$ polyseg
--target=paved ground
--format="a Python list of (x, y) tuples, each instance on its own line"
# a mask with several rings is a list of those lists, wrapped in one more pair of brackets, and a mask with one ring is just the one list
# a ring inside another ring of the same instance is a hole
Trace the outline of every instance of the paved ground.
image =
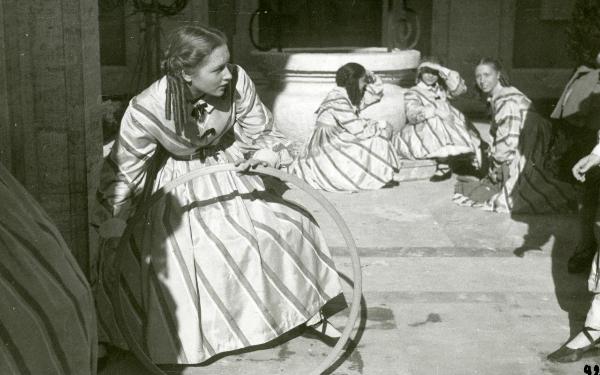
[[(331, 372), (335, 374), (557, 374), (583, 374), (584, 364), (598, 363), (597, 351), (578, 363), (563, 365), (549, 363), (544, 358), (580, 327), (589, 303), (584, 277), (566, 274), (566, 260), (573, 249), (577, 234), (576, 219), (568, 216), (516, 217), (454, 206), (450, 199), (454, 182), (450, 181), (435, 184), (425, 181), (408, 182), (389, 189), (351, 194), (325, 194), (346, 220), (360, 249), (364, 282), (364, 297), (361, 320), (355, 333), (356, 346)], [(170, 374), (304, 374), (328, 353), (328, 348), (320, 341), (299, 336), (271, 348), (223, 358), (208, 366), (164, 368)], [(317, 214), (341, 272), (351, 277), (351, 262), (345, 251), (342, 238), (330, 221), (318, 210)], [(131, 357), (121, 357), (112, 362), (102, 374), (146, 374)], [(346, 318), (343, 312), (333, 320), (342, 328)], [(291, 199), (303, 199), (296, 191), (285, 194)]]

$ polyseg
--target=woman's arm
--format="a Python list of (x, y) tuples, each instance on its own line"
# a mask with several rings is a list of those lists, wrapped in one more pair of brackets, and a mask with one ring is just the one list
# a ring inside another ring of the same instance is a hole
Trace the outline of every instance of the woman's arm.
[(600, 165), (600, 131), (598, 131), (598, 143), (595, 147), (590, 154), (578, 161), (572, 169), (572, 172), (574, 176), (578, 181), (583, 182), (585, 181), (585, 175), (591, 168), (596, 167)]
[(130, 104), (123, 117), (117, 138), (114, 143), (110, 154), (105, 158), (100, 175), (100, 181), (97, 193), (97, 207), (93, 214), (93, 224), (99, 227), (101, 236), (107, 238), (120, 236), (120, 232), (124, 227), (123, 223), (130, 215), (132, 198), (143, 189), (147, 164), (156, 151), (157, 145), (156, 139), (149, 133), (144, 125), (145, 117)]
[(267, 162), (273, 166), (283, 165), (291, 163), (292, 159), (288, 149), (290, 142), (280, 133), (273, 129), (273, 117), (270, 111), (262, 102), (257, 93), (253, 82), (244, 70), (239, 65), (234, 67), (237, 71), (237, 81), (234, 95), (236, 109), (235, 113), (236, 119), (234, 129), (237, 145), (248, 159), (253, 158), (262, 160)]
[(369, 81), (370, 82), (366, 85), (364, 95), (359, 105), (359, 109), (361, 111), (369, 106), (379, 102), (383, 96), (383, 82), (380, 77), (373, 73), (374, 72), (367, 71), (366, 76)]
[(407, 122), (410, 124), (417, 124), (435, 116), (436, 114), (435, 108), (433, 106), (429, 106), (423, 105), (423, 101), (420, 99), (419, 95), (415, 90), (411, 89), (406, 91), (404, 95), (405, 110)]
[(446, 84), (448, 96), (450, 99), (458, 96), (464, 94), (467, 90), (467, 88), (464, 81), (458, 72), (449, 69), (444, 67), (440, 67), (439, 74)]
[(352, 105), (347, 97), (334, 90), (328, 96), (326, 100), (328, 106), (320, 108), (317, 112), (318, 113), (316, 121), (317, 126), (340, 126), (348, 132), (359, 138), (368, 138), (379, 134), (382, 130), (377, 125), (378, 122), (362, 118), (357, 113), (356, 108)]
[(517, 102), (510, 98), (499, 104), (494, 115), (494, 122), (496, 127), (496, 131), (491, 150), (493, 162), (497, 165), (512, 162), (518, 149), (519, 138), (522, 124), (524, 120)]

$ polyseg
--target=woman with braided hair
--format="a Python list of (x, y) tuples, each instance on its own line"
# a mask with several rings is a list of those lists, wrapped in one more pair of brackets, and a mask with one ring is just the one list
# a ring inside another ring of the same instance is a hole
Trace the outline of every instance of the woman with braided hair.
[(383, 84), (380, 78), (357, 63), (347, 63), (336, 72), (336, 87), (329, 92), (317, 110), (316, 126), (310, 138), (290, 168), (291, 172), (302, 178), (314, 188), (330, 191), (353, 191), (378, 189), (392, 182), (395, 174), (398, 170), (398, 159), (390, 141), (392, 130), (388, 122), (365, 119), (359, 115), (363, 109), (380, 101), (383, 95)]
[[(339, 279), (320, 230), (308, 214), (284, 201), (269, 189), (260, 177), (243, 173), (257, 165), (284, 166), (292, 161), (287, 150), (289, 142), (272, 129), (272, 116), (256, 93), (254, 84), (242, 68), (228, 63), (229, 55), (225, 36), (218, 30), (197, 26), (186, 26), (173, 32), (163, 65), (166, 75), (132, 99), (122, 121), (119, 135), (102, 171), (96, 216), (101, 245), (93, 263), (97, 265), (97, 274), (93, 275), (98, 311), (100, 341), (126, 349), (125, 342), (116, 324), (110, 298), (115, 294), (117, 276), (121, 278), (119, 287), (126, 298), (123, 304), (125, 321), (155, 363), (195, 364), (203, 362), (217, 354), (267, 342), (302, 324), (326, 326), (319, 313), (323, 305), (342, 291)], [(238, 171), (208, 175), (179, 186), (149, 209), (144, 224), (135, 228), (118, 274), (114, 262), (116, 241), (122, 234), (124, 223), (146, 197), (176, 178), (196, 169), (231, 162), (238, 164)]]
[(495, 212), (539, 214), (569, 212), (575, 207), (576, 201), (573, 186), (557, 179), (553, 171), (546, 167), (552, 136), (551, 124), (535, 110), (530, 99), (516, 88), (510, 85), (500, 63), (496, 59), (482, 58), (475, 69), (476, 82), (482, 97), (486, 99), (490, 105), (491, 117), (490, 133), (492, 141), (488, 156), (489, 162), (486, 176), (479, 180), (459, 178), (455, 186), (454, 203), (463, 206), (476, 207)]

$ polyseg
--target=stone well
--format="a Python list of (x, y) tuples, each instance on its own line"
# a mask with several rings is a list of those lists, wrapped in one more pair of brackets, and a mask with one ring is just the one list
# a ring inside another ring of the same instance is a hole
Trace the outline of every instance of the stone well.
[(362, 117), (386, 120), (397, 130), (403, 126), (405, 121), (403, 98), (403, 88), (414, 85), (414, 74), (420, 58), (420, 52), (415, 50), (393, 50), (389, 53), (386, 48), (344, 48), (313, 48), (309, 49), (297, 48), (289, 48), (278, 51), (273, 50), (265, 52), (257, 51), (251, 52), (256, 66), (266, 79), (257, 79), (257, 87), (262, 100), (273, 111), (276, 127), (292, 140), (299, 143), (304, 142), (310, 135), (315, 123), (315, 111), (328, 92), (335, 87), (335, 74), (339, 67), (348, 62), (356, 62), (379, 75), (384, 81), (384, 97), (381, 102), (366, 109)]

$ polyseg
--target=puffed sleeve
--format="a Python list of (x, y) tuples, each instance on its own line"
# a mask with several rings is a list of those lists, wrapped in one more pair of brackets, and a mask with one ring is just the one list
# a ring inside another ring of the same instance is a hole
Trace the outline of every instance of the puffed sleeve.
[(324, 125), (339, 126), (355, 136), (362, 139), (375, 136), (387, 131), (387, 123), (383, 122), (366, 119), (359, 116), (356, 109), (345, 96), (339, 95), (337, 91), (333, 91), (328, 96), (325, 101), (328, 105), (321, 106), (317, 113), (317, 126)]
[(417, 124), (435, 116), (435, 108), (431, 105), (423, 105), (423, 102), (420, 98), (418, 93), (413, 89), (405, 91), (404, 96), (405, 110), (407, 122), (410, 124)]
[(372, 72), (368, 71), (367, 76), (372, 82), (366, 85), (364, 95), (359, 105), (359, 110), (363, 111), (362, 110), (374, 104), (380, 102), (384, 94), (384, 87), (382, 79), (378, 76)]
[(598, 131), (597, 134), (597, 144), (592, 151), (593, 154), (597, 156), (600, 156), (600, 131)]
[(273, 117), (269, 109), (263, 104), (256, 91), (254, 83), (243, 69), (234, 64), (231, 69), (237, 71), (237, 79), (234, 96), (236, 121), (234, 127), (234, 131), (237, 145), (247, 158), (255, 158), (269, 162), (274, 166), (280, 166), (290, 164), (293, 160), (289, 151), (290, 142), (279, 132), (273, 128)]
[(499, 104), (494, 115), (495, 136), (493, 140), (491, 151), (493, 161), (497, 164), (502, 164), (512, 161), (517, 151), (522, 122), (524, 121), (523, 116), (520, 110), (519, 105), (514, 99), (509, 99)]
[(144, 125), (145, 118), (130, 105), (123, 116), (118, 136), (114, 143), (110, 153), (105, 159), (101, 170), (99, 187), (97, 193), (97, 206), (93, 213), (93, 224), (100, 226), (102, 236), (102, 225), (107, 223), (110, 219), (115, 218), (125, 220), (129, 217), (132, 198), (138, 194), (143, 188), (147, 166), (149, 161), (156, 151), (157, 145), (156, 139), (149, 133)]
[(467, 90), (467, 88), (464, 81), (458, 72), (451, 70), (447, 68), (442, 68), (439, 72), (446, 85), (447, 89), (447, 94), (450, 99), (458, 96), (464, 94)]

